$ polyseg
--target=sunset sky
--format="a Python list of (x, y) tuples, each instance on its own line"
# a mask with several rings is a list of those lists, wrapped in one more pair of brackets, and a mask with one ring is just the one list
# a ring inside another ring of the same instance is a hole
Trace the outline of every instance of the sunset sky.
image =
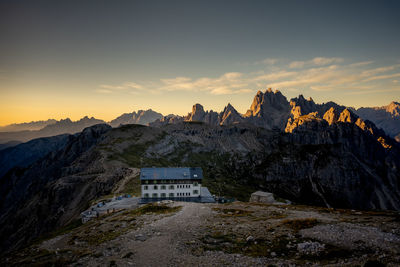
[(110, 120), (125, 112), (150, 108), (166, 115), (171, 113), (183, 115), (190, 111), (193, 103), (201, 103), (205, 108), (221, 111), (229, 101), (242, 114), (248, 109), (256, 92), (270, 87), (280, 90), (289, 99), (302, 94), (320, 103), (332, 100), (340, 104), (357, 107), (386, 105), (393, 101), (400, 101), (400, 1), (165, 1), (0, 1), (0, 125), (38, 120), (69, 118), (76, 120), (86, 115), (106, 120)]

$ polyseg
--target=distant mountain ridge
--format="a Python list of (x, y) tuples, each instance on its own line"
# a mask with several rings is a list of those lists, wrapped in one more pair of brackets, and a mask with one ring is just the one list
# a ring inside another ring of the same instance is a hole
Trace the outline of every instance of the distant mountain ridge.
[(39, 130), (47, 126), (48, 125), (53, 124), (57, 122), (57, 120), (53, 119), (49, 119), (45, 121), (33, 121), (25, 123), (16, 123), (4, 126), (0, 126), (0, 132), (7, 132), (24, 131), (28, 131)]
[[(59, 121), (53, 119), (45, 121), (40, 121), (27, 123), (7, 125), (0, 128), (0, 144), (4, 144), (4, 148), (12, 146), (12, 144), (17, 144), (21, 142), (26, 142), (37, 138), (54, 136), (62, 134), (74, 134), (80, 132), (86, 128), (94, 125), (107, 123), (103, 120), (102, 120), (86, 116), (76, 122), (68, 118), (59, 120)], [(162, 115), (150, 109), (148, 110), (139, 110), (138, 112), (126, 113), (109, 122), (108, 124), (113, 127), (117, 127), (121, 125), (132, 124), (139, 124), (146, 125), (158, 119), (162, 118)], [(13, 131), (2, 131), (3, 129), (9, 129)], [(19, 132), (17, 129), (25, 129)]]
[(357, 114), (364, 119), (370, 120), (375, 123), (377, 127), (381, 128), (390, 136), (394, 138), (400, 143), (400, 103), (393, 101), (389, 105), (380, 107), (373, 107), (367, 108), (363, 107), (356, 110)]
[(113, 127), (117, 127), (121, 125), (132, 124), (137, 124), (146, 125), (154, 121), (163, 117), (161, 113), (156, 112), (151, 109), (147, 109), (149, 110), (139, 110), (138, 112), (126, 113), (125, 113), (113, 120), (107, 123)]

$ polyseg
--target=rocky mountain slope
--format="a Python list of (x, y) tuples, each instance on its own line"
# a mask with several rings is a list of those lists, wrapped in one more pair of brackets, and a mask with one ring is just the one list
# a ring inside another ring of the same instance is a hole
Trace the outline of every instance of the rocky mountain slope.
[(382, 128), (390, 137), (397, 138), (400, 142), (400, 103), (396, 102), (391, 102), (389, 105), (381, 107), (363, 108), (356, 109), (356, 113), (362, 118), (374, 122), (377, 127)]

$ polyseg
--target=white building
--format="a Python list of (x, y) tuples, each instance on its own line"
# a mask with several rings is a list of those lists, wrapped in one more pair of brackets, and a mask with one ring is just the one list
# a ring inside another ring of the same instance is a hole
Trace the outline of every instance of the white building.
[(142, 168), (140, 173), (141, 189), (141, 197), (147, 199), (158, 199), (189, 198), (199, 198), (201, 191), (201, 183), (203, 176), (202, 169), (198, 167), (194, 168), (184, 167), (178, 168)]

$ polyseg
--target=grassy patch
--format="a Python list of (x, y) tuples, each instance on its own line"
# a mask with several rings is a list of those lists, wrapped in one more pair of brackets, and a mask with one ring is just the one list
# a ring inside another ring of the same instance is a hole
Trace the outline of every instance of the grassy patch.
[(140, 196), (141, 190), (141, 186), (140, 182), (139, 175), (132, 178), (127, 182), (124, 184), (124, 188), (123, 188), (122, 192)]
[(302, 229), (310, 228), (318, 224), (319, 223), (317, 219), (313, 218), (307, 218), (303, 219), (295, 219), (283, 220), (281, 224), (297, 232), (298, 231)]
[(151, 203), (152, 204), (147, 204), (137, 209), (130, 212), (130, 214), (139, 215), (147, 214), (149, 213), (162, 214), (173, 213), (178, 211), (181, 210), (182, 207), (181, 206), (171, 207), (164, 205), (159, 205)]

